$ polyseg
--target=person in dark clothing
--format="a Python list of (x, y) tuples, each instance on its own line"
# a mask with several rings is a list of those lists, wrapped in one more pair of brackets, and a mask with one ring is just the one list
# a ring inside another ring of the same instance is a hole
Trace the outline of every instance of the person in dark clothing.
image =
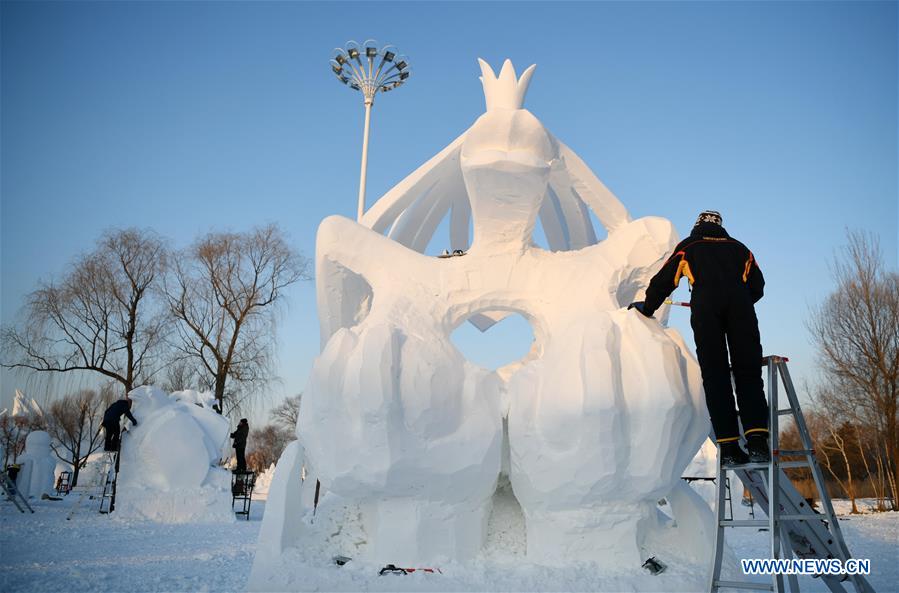
[(237, 464), (235, 473), (245, 472), (246, 468), (245, 451), (249, 428), (247, 419), (243, 417), (240, 421), (235, 431), (231, 433), (230, 437), (234, 439), (233, 446), (236, 452)]
[(104, 451), (118, 451), (120, 444), (120, 426), (122, 415), (126, 416), (131, 422), (133, 426), (137, 426), (138, 423), (130, 411), (132, 401), (126, 397), (111, 404), (105, 411), (102, 423), (105, 435)]
[[(734, 465), (749, 462), (767, 462), (770, 458), (768, 443), (768, 408), (762, 381), (762, 348), (754, 304), (763, 297), (764, 277), (752, 253), (745, 245), (729, 236), (723, 227), (720, 212), (704, 211), (700, 215), (689, 237), (679, 243), (661, 269), (651, 280), (644, 301), (632, 303), (628, 308), (633, 308), (650, 318), (678, 285), (681, 277), (686, 276), (692, 288), (690, 306), (697, 356), (701, 369), (706, 401), (723, 465)], [(740, 436), (737, 407), (746, 440), (749, 457), (739, 446)], [(737, 406), (734, 401), (731, 372), (737, 395)]]

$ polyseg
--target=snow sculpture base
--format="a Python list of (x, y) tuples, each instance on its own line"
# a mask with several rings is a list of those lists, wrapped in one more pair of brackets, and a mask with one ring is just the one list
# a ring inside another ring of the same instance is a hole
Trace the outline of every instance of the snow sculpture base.
[(479, 550), (486, 535), (487, 521), (490, 509), (489, 504), (471, 505), (448, 504), (412, 498), (393, 498), (366, 504), (360, 508), (363, 529), (372, 542), (376, 542), (365, 556), (366, 560), (383, 566), (390, 563), (398, 565), (411, 566), (433, 563), (435, 559), (469, 559)]
[[(387, 563), (368, 560), (370, 538), (357, 504), (330, 493), (323, 496), (313, 519), (311, 506), (315, 483), (311, 477), (305, 483), (282, 480), (289, 474), (279, 469), (297, 461), (298, 443), (293, 443), (296, 449), (278, 462), (267, 505), (248, 588), (252, 592), (287, 591), (507, 591), (694, 592), (707, 588), (710, 546), (703, 549), (702, 542), (707, 540), (695, 526), (704, 524), (712, 534), (714, 520), (710, 511), (686, 485), (686, 501), (682, 505), (680, 489), (669, 498), (678, 500), (677, 522), (654, 508), (645, 528), (645, 544), (669, 566), (665, 573), (655, 577), (628, 561), (616, 565), (599, 550), (593, 558), (567, 559), (548, 565), (532, 562), (528, 548), (526, 520), (508, 482), (504, 481), (493, 497), (483, 547), (476, 557), (464, 562), (444, 560), (429, 564), (415, 564), (409, 566), (441, 568), (439, 575), (418, 572), (402, 577), (378, 577), (378, 571)], [(276, 502), (289, 489), (293, 506), (284, 517), (279, 517)], [(275, 527), (289, 544), (279, 548), (269, 536)], [(353, 559), (341, 567), (334, 563), (335, 555)], [(661, 508), (671, 511), (672, 504)]]
[(219, 468), (211, 468), (203, 486), (194, 488), (183, 488), (172, 491), (149, 491), (143, 486), (129, 484), (117, 489), (116, 510), (113, 516), (120, 518), (147, 520), (163, 523), (229, 523), (236, 519), (231, 505), (230, 482), (230, 472)]
[(525, 514), (528, 538), (527, 557), (538, 564), (563, 566), (579, 562), (594, 562), (604, 569), (616, 569), (623, 566), (639, 566), (647, 557), (642, 545), (646, 537), (647, 528), (655, 513), (655, 505), (643, 504), (634, 504), (595, 508), (580, 508), (552, 512), (538, 511)]

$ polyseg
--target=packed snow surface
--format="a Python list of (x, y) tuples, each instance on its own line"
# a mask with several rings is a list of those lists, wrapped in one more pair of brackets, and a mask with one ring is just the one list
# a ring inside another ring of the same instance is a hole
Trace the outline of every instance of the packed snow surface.
[[(0, 591), (6, 593), (64, 591), (69, 593), (208, 592), (233, 592), (246, 590), (265, 502), (253, 501), (250, 521), (239, 520), (231, 524), (164, 524), (147, 521), (126, 520), (97, 513), (97, 501), (85, 502), (70, 522), (64, 519), (80, 493), (76, 491), (61, 502), (32, 500), (35, 514), (21, 515), (10, 502), (0, 499)], [(489, 536), (500, 552), (467, 564), (441, 565), (442, 574), (417, 573), (406, 576), (377, 576), (378, 567), (353, 560), (341, 568), (330, 562), (339, 533), (316, 548), (294, 553), (304, 572), (297, 589), (327, 591), (413, 591), (551, 591), (668, 590), (671, 581), (645, 574), (604, 577), (587, 563), (563, 568), (537, 567), (524, 562), (523, 517), (511, 498), (504, 498), (493, 506)], [(871, 585), (880, 593), (899, 591), (899, 559), (895, 548), (899, 537), (899, 512), (848, 516), (849, 501), (835, 501), (835, 506), (842, 515), (841, 526), (854, 557), (872, 559)], [(765, 535), (751, 530), (736, 530), (729, 538), (740, 557), (767, 557)], [(805, 578), (799, 580), (803, 592), (815, 593), (827, 591), (821, 581)], [(737, 519), (745, 517), (747, 509), (736, 504)], [(322, 530), (334, 527), (334, 523), (316, 520)], [(347, 534), (357, 528), (351, 520), (345, 527)], [(668, 561), (668, 551), (661, 552), (658, 558)], [(496, 522), (507, 526), (504, 530), (493, 529)], [(870, 501), (862, 501), (862, 510), (870, 508)]]

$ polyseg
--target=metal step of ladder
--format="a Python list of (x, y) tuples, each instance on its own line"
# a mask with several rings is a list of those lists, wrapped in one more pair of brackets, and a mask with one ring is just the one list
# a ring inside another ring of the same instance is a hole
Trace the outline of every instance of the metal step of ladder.
[[(851, 558), (825, 486), (822, 472), (815, 456), (814, 447), (787, 366), (788, 358), (777, 356), (764, 357), (762, 364), (767, 367), (767, 379), (771, 459), (770, 463), (750, 463), (729, 468), (722, 467), (719, 454), (716, 507), (717, 524), (714, 562), (709, 592), (716, 593), (722, 590), (764, 590), (779, 593), (784, 591), (784, 574), (773, 574), (771, 584), (743, 581), (721, 580), (721, 574), (726, 527), (767, 528), (767, 535), (770, 539), (770, 559), (840, 559), (844, 565)], [(767, 520), (728, 520), (723, 516), (725, 508), (725, 492), (722, 486), (728, 469), (735, 472), (767, 517)], [(810, 469), (824, 513), (818, 513), (795, 488), (783, 468), (806, 467)], [(851, 583), (857, 593), (874, 593), (873, 589), (862, 575), (840, 575), (820, 574), (820, 578), (833, 593), (847, 593), (846, 582)], [(779, 417), (790, 414), (794, 419), (802, 442), (801, 450), (782, 450), (778, 448)], [(780, 410), (778, 396), (780, 380), (783, 385), (789, 407)], [(787, 574), (790, 592), (799, 592), (798, 576)], [(784, 457), (804, 457), (800, 460), (783, 460)]]
[(5, 471), (0, 473), (0, 484), (8, 500), (12, 501), (16, 507), (21, 513), (26, 513), (25, 508), (32, 513), (34, 513), (34, 511), (10, 477)]

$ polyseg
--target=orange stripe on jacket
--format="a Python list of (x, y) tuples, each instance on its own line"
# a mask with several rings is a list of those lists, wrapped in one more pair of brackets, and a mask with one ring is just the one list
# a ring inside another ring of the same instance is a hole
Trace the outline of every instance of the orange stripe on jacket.
[(744, 272), (742, 278), (745, 284), (748, 280), (748, 279), (754, 259), (752, 252), (750, 250), (749, 256), (746, 262), (745, 261)]

